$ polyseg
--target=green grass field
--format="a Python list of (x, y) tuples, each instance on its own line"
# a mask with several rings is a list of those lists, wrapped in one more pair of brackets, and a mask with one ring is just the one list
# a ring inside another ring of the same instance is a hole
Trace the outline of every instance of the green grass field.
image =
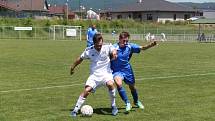
[[(75, 73), (72, 77), (69, 73), (70, 65), (83, 50), (85, 46), (85, 42), (75, 41), (30, 40), (0, 40), (0, 121), (73, 121), (71, 120), (90, 121), (215, 121), (215, 116), (214, 114), (215, 108), (215, 43), (159, 43), (159, 45), (138, 55), (134, 55), (131, 61), (136, 77), (136, 86), (138, 90), (140, 100), (144, 102), (145, 110), (143, 111), (137, 108), (133, 108), (129, 114), (124, 114), (124, 105), (117, 92), (117, 103), (119, 110), (119, 114), (115, 117), (111, 115), (109, 95), (106, 88), (99, 88), (96, 93), (89, 96), (85, 104), (91, 105), (94, 109), (94, 115), (90, 118), (82, 117), (79, 115), (75, 119), (70, 116), (70, 110), (74, 105), (80, 93), (83, 89), (85, 80), (87, 79), (89, 71), (89, 62), (85, 61), (77, 68)], [(128, 91), (129, 99), (132, 101), (131, 93)]]

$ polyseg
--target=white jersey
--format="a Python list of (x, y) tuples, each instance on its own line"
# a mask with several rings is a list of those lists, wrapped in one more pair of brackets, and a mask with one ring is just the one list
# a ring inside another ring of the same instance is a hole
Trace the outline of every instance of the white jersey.
[(98, 77), (100, 77), (104, 76), (105, 73), (112, 73), (112, 71), (110, 67), (110, 53), (114, 50), (113, 46), (109, 44), (110, 45), (103, 45), (99, 53), (95, 48), (94, 47), (94, 46), (89, 47), (85, 49), (85, 51), (81, 54), (81, 58), (84, 59), (89, 59), (91, 61), (90, 70), (90, 75), (94, 75)]

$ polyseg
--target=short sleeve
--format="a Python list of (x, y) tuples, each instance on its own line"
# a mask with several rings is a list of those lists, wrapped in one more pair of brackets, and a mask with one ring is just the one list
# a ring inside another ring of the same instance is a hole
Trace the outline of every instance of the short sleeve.
[(80, 57), (83, 59), (89, 59), (89, 52), (86, 48), (85, 50), (81, 55)]
[(116, 49), (110, 42), (109, 48), (110, 52), (108, 53), (112, 53), (114, 49), (115, 50)]
[(90, 28), (88, 28), (86, 34), (88, 35), (90, 31)]
[(130, 43), (131, 49), (133, 54), (134, 53), (140, 53), (141, 49), (142, 48), (138, 45), (133, 43)]
[(118, 49), (119, 47), (117, 43), (116, 43), (112, 45), (114, 49)]

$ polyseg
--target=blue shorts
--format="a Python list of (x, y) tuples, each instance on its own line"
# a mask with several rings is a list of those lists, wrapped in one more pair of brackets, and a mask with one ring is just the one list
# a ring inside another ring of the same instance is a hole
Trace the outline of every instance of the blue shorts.
[(116, 76), (123, 78), (122, 79), (125, 83), (129, 85), (130, 84), (134, 84), (135, 82), (135, 78), (133, 73), (129, 73), (119, 72), (114, 72), (113, 75), (114, 79)]

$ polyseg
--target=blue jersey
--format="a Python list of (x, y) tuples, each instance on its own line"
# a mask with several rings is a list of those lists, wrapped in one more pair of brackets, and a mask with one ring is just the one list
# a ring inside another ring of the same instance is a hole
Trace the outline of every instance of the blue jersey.
[(135, 81), (133, 71), (129, 61), (130, 61), (130, 59), (133, 53), (140, 53), (141, 49), (142, 48), (138, 45), (133, 43), (128, 43), (125, 47), (121, 48), (119, 47), (118, 43), (113, 45), (117, 50), (118, 55), (116, 60), (112, 60), (111, 63), (111, 68), (113, 71), (113, 75), (116, 76), (121, 76), (125, 82), (126, 83), (128, 83), (133, 84)]
[(87, 31), (87, 47), (94, 45), (93, 44), (93, 38), (96, 33), (97, 33), (97, 29), (92, 30), (92, 28), (89, 28)]

